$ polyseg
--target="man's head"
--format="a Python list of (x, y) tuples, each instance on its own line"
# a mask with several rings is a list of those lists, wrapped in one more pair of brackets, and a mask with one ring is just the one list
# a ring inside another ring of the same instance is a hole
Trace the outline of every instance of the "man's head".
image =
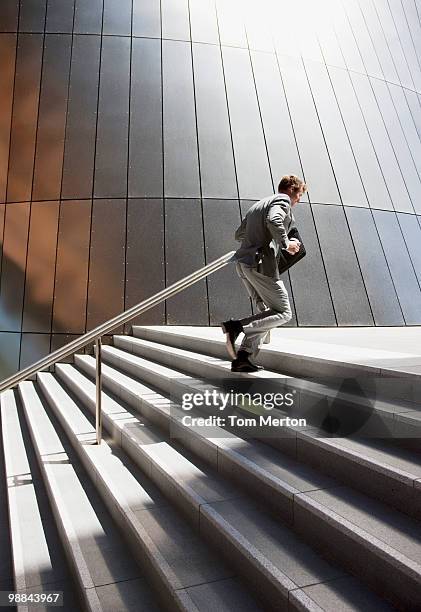
[(303, 194), (307, 191), (307, 187), (304, 181), (298, 177), (294, 175), (287, 175), (283, 176), (278, 186), (278, 192), (287, 194), (290, 198), (292, 207), (299, 201)]

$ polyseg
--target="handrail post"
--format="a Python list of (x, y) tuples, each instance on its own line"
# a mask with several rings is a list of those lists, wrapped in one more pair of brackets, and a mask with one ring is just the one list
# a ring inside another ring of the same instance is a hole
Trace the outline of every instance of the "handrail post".
[(102, 407), (101, 403), (102, 399), (102, 382), (101, 359), (101, 348), (102, 346), (101, 337), (97, 338), (95, 343), (96, 347), (96, 414), (96, 442), (99, 446), (101, 444), (102, 434)]

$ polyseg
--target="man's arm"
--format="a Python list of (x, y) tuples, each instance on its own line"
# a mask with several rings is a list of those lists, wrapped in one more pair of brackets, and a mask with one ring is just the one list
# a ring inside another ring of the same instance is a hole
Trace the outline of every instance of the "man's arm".
[(284, 225), (284, 221), (289, 211), (290, 207), (287, 202), (279, 202), (281, 203), (271, 206), (266, 218), (266, 223), (269, 230), (273, 237), (283, 249), (287, 249), (289, 244), (288, 236)]
[(245, 216), (241, 224), (237, 229), (235, 233), (235, 240), (241, 242), (242, 242), (246, 235), (246, 229), (247, 221)]

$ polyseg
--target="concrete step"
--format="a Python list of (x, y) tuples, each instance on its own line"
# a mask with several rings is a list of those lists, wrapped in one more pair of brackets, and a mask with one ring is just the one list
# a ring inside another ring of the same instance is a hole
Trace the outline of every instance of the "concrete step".
[[(329, 438), (310, 428), (286, 427), (282, 428), (282, 437), (261, 437), (261, 441), (278, 449), (295, 459), (321, 470), (326, 474), (354, 487), (363, 492), (387, 503), (393, 507), (416, 518), (421, 519), (421, 457), (413, 453), (385, 444), (381, 445), (374, 440), (356, 441), (345, 438)], [(104, 361), (158, 388), (174, 398), (180, 399), (184, 393), (192, 393), (203, 390), (204, 371), (209, 378), (215, 370), (220, 374), (227, 370), (229, 363), (212, 357), (207, 363), (205, 357), (179, 349), (176, 354), (172, 354), (173, 349), (138, 339), (126, 342), (125, 338), (115, 337), (115, 343), (147, 356), (150, 349), (152, 358), (159, 359), (161, 363), (155, 363), (145, 358), (115, 347), (104, 347)], [(183, 367), (183, 372), (167, 366), (173, 364), (176, 357), (178, 366)], [(184, 372), (191, 370), (194, 378)], [(196, 378), (201, 372), (203, 378)]]
[[(328, 344), (324, 345), (319, 338), (318, 342), (289, 341), (272, 345), (264, 345), (258, 356), (258, 363), (268, 370), (280, 372), (285, 375), (301, 378), (320, 378), (327, 377), (350, 378), (357, 377), (361, 383), (364, 378), (371, 379), (370, 387), (375, 384), (377, 391), (377, 397), (402, 399), (417, 402), (421, 391), (421, 378), (417, 372), (411, 372), (411, 367), (399, 367), (390, 365), (390, 361), (396, 363), (392, 347), (392, 356), (389, 351), (367, 349), (366, 345), (354, 347), (348, 342), (342, 346)], [(227, 359), (224, 335), (219, 327), (198, 328), (174, 326), (132, 326), (133, 335), (140, 338), (223, 359)], [(397, 363), (419, 363), (419, 358), (415, 359), (405, 353), (404, 360), (401, 355)]]
[[(75, 596), (75, 587), (68, 567), (65, 561), (64, 552), (54, 522), (45, 489), (35, 462), (35, 458), (29, 441), (26, 425), (14, 391), (9, 390), (0, 394), (1, 418), (6, 480), (11, 550), (14, 579), (12, 584), (2, 585), (0, 590), (14, 590), (23, 595), (31, 592), (62, 591), (64, 595), (63, 605), (59, 609), (69, 612), (82, 612), (81, 604)], [(36, 608), (40, 611), (52, 610), (50, 605), (40, 603)], [(29, 610), (27, 605), (18, 605), (18, 611)]]
[[(118, 610), (139, 610), (139, 604), (152, 611), (159, 610), (156, 600), (133, 558), (129, 553), (104, 506), (98, 497), (93, 486), (84, 474), (80, 463), (76, 462), (57, 424), (49, 415), (33, 382), (26, 381), (19, 384), (19, 393), (32, 441), (58, 530), (68, 562), (72, 570), (85, 610), (114, 612)], [(92, 431), (86, 430), (81, 434), (85, 448), (94, 449)]]
[[(104, 397), (104, 421), (106, 425), (111, 415), (117, 425), (114, 431), (114, 441), (104, 442), (99, 446), (93, 446), (85, 443), (86, 436), (94, 436), (94, 429), (85, 412), (59, 380), (51, 374), (39, 373), (38, 380), (42, 391), (95, 484), (102, 498), (138, 559), (139, 564), (148, 574), (157, 591), (163, 594), (166, 609), (212, 611), (216, 609), (223, 611), (234, 610), (258, 612), (260, 607), (223, 561), (212, 552), (195, 531), (178, 513), (152, 484), (153, 479), (166, 481), (162, 469), (152, 470), (152, 463), (147, 461), (146, 454), (149, 449), (151, 456), (165, 450), (165, 446), (150, 436), (143, 460), (144, 475), (135, 467), (126, 454), (133, 456), (133, 446), (129, 441), (135, 438), (139, 428), (136, 419), (121, 406)], [(57, 374), (77, 372), (70, 364), (57, 364)], [(66, 382), (74, 394), (77, 389), (69, 376)], [(126, 432), (123, 443), (122, 431)]]
[[(421, 564), (421, 557), (416, 554), (406, 557), (406, 548), (411, 542), (411, 538), (406, 535), (406, 529), (414, 531), (421, 529), (420, 524), (346, 487), (339, 486), (333, 489), (333, 497), (323, 496), (323, 489), (315, 486), (315, 493), (298, 490), (292, 494), (293, 506), (294, 528), (333, 560), (359, 575), (376, 588), (378, 581), (388, 577), (386, 588), (396, 597), (405, 597), (399, 586), (408, 579), (408, 587), (412, 592), (411, 597), (421, 598)], [(198, 387), (191, 378), (176, 371), (112, 347), (105, 347), (103, 357), (105, 361), (125, 370), (150, 384), (163, 388), (175, 398), (188, 390), (197, 392)], [(282, 495), (296, 478), (292, 472), (288, 477), (283, 476), (282, 483), (278, 488), (278, 495)], [(389, 512), (393, 516), (391, 526), (385, 518)], [(348, 502), (336, 504), (336, 500), (344, 498)], [(366, 559), (368, 565), (361, 563), (361, 558)], [(365, 528), (360, 531), (360, 524), (365, 524)], [(389, 547), (389, 540), (396, 543)], [(402, 572), (400, 578), (396, 581), (396, 576)], [(344, 517), (344, 506), (348, 512)], [(384, 540), (385, 531), (389, 539)]]
[[(417, 397), (417, 403), (400, 399), (385, 399), (367, 396), (368, 381), (357, 393), (345, 391), (341, 384), (341, 379), (330, 377), (322, 378), (320, 382), (298, 378), (288, 381), (290, 377), (277, 371), (265, 370), (253, 374), (241, 375), (230, 372), (230, 364), (225, 355), (221, 358), (204, 354), (199, 354), (189, 350), (171, 347), (157, 342), (135, 337), (117, 335), (113, 337), (113, 345), (132, 354), (145, 357), (171, 367), (177, 359), (177, 369), (193, 376), (218, 379), (223, 378), (228, 380), (246, 376), (252, 379), (270, 379), (274, 383), (278, 380), (281, 387), (284, 380), (299, 392), (300, 413), (312, 421), (313, 426), (319, 427), (325, 415), (325, 411), (317, 412), (315, 408), (320, 399), (327, 399), (331, 405), (330, 414), (338, 414), (342, 411), (359, 411), (351, 426), (356, 428), (359, 436), (391, 438), (419, 438), (421, 452), (421, 406)], [(363, 383), (360, 379), (357, 386), (361, 387)]]
[[(112, 434), (143, 469), (148, 471), (168, 497), (183, 510), (190, 520), (199, 525), (201, 533), (219, 546), (256, 589), (261, 589), (273, 608), (285, 599), (287, 591), (293, 591), (295, 598), (299, 590), (307, 592), (307, 587), (318, 582), (323, 592), (324, 609), (334, 609), (333, 601), (339, 596), (340, 586), (349, 584), (342, 572), (328, 565), (285, 526), (272, 518), (250, 499), (226, 484), (224, 479), (204, 467), (200, 461), (173, 443), (171, 439), (127, 407), (127, 416), (122, 417), (122, 399), (117, 400), (105, 393), (104, 422)], [(256, 465), (252, 468), (252, 461), (239, 453), (231, 463), (243, 468), (243, 475), (256, 480), (259, 470), (261, 492), (269, 481), (273, 487), (272, 493), (279, 492), (280, 512), (288, 512), (293, 496), (301, 491)], [(95, 408), (95, 385), (72, 366), (61, 364), (57, 366), (57, 375), (93, 412)], [(166, 399), (142, 385), (141, 398), (156, 404), (159, 421), (164, 419), (169, 407)], [(113, 389), (125, 394), (127, 390), (123, 375), (116, 372)], [(294, 474), (295, 482), (304, 489), (314, 491), (315, 487), (298, 474)], [(92, 375), (93, 357), (77, 355), (76, 364), (91, 366)], [(354, 609), (355, 602), (343, 593), (342, 597), (344, 609)], [(104, 384), (108, 385), (112, 374), (110, 367), (103, 365)], [(230, 460), (227, 452), (227, 466), (220, 471), (230, 473)], [(368, 592), (360, 582), (355, 593), (365, 591), (369, 600)], [(272, 465), (280, 474), (288, 468)], [(132, 392), (136, 393), (136, 386), (141, 384), (133, 381)], [(374, 606), (384, 604), (372, 599)]]

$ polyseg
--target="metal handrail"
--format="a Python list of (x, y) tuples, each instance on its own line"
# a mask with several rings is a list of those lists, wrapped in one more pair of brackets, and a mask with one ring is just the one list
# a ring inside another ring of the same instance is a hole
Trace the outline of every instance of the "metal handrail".
[(233, 260), (234, 251), (231, 251), (152, 296), (103, 323), (95, 328), (39, 360), (33, 364), (7, 378), (0, 383), (0, 393), (13, 387), (30, 376), (74, 353), (95, 340), (96, 346), (96, 425), (97, 443), (100, 444), (102, 435), (101, 386), (101, 337), (121, 325), (128, 322), (137, 316), (166, 300), (223, 267)]

